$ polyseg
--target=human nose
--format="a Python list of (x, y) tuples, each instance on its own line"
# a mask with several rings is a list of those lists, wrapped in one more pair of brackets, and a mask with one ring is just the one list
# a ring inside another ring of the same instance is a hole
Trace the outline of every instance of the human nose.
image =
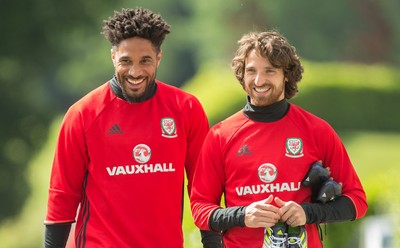
[(129, 75), (133, 77), (137, 77), (141, 75), (142, 73), (142, 71), (140, 67), (136, 65), (132, 65), (131, 67), (130, 65), (129, 72), (128, 70)]
[(263, 74), (261, 73), (257, 73), (256, 77), (255, 78), (254, 82), (256, 86), (260, 86), (264, 84), (265, 80), (265, 78)]

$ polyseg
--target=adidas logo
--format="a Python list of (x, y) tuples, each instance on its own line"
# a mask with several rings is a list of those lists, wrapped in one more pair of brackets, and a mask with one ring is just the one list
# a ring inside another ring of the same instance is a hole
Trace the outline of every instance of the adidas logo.
[(236, 155), (237, 156), (247, 156), (252, 154), (247, 145), (245, 144), (244, 146), (240, 148)]
[(107, 134), (123, 134), (123, 132), (120, 128), (118, 124), (114, 124), (106, 133)]

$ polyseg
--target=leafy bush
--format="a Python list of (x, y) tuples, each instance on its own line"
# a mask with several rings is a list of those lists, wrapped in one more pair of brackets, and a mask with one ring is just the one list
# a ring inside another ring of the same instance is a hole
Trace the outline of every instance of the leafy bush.
[[(373, 66), (354, 64), (332, 63), (316, 63), (305, 61), (304, 65), (305, 71), (303, 79), (299, 84), (299, 92), (291, 101), (296, 104), (328, 121), (336, 129), (378, 130), (389, 131), (400, 131), (400, 116), (396, 110), (400, 108), (400, 72), (393, 68), (380, 65)], [(196, 95), (202, 103), (210, 119), (210, 123), (214, 124), (242, 108), (246, 100), (244, 92), (228, 66), (206, 65), (200, 69), (199, 73), (183, 88)]]

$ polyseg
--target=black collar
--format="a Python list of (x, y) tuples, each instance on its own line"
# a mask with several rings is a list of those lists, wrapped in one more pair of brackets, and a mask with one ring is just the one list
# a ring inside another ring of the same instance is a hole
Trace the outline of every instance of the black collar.
[(287, 101), (288, 100), (284, 99), (271, 105), (262, 107), (255, 106), (250, 103), (249, 96), (247, 99), (247, 103), (243, 109), (243, 112), (246, 117), (252, 120), (260, 122), (273, 122), (278, 120), (284, 117), (287, 113), (289, 109), (290, 105)]

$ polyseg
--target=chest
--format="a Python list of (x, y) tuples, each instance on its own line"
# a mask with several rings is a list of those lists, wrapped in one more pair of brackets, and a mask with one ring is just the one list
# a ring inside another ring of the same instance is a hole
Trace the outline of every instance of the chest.
[(176, 156), (173, 154), (185, 154), (186, 150), (186, 133), (184, 121), (181, 113), (174, 108), (164, 105), (148, 104), (144, 106), (140, 105), (115, 104), (110, 106), (97, 116), (97, 118), (89, 128), (86, 134), (88, 147), (88, 154), (93, 164), (116, 165), (121, 165), (142, 164), (151, 163), (155, 164), (172, 163), (181, 163), (180, 159), (185, 156)]
[(301, 128), (290, 122), (281, 122), (277, 124), (272, 123), (268, 124), (255, 123), (245, 126), (234, 135), (225, 146), (223, 160), (227, 186), (235, 188), (245, 185), (277, 185), (289, 187), (297, 187), (306, 174), (311, 164), (321, 158), (319, 154), (318, 148), (312, 135)]

